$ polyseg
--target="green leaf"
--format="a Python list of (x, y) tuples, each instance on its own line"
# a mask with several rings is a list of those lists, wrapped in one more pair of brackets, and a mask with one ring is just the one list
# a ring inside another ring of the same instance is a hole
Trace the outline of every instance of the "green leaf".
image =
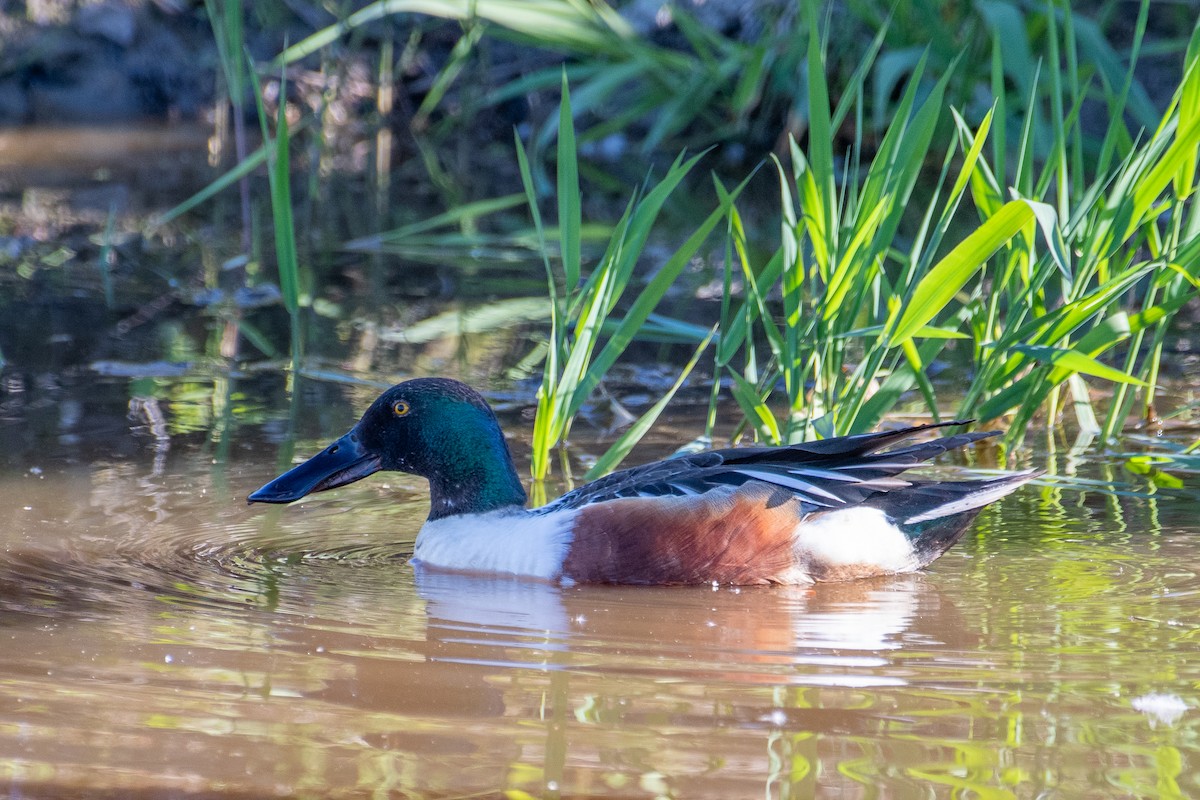
[[(268, 144), (264, 144), (252, 152), (242, 161), (192, 196), (162, 214), (152, 217), (147, 224), (147, 232), (151, 232), (179, 217), (211, 198), (251, 173), (266, 161)], [(291, 132), (294, 133), (307, 126), (306, 121)]]
[(291, 203), (288, 125), (286, 114), (286, 74), (281, 76), (280, 101), (276, 118), (276, 136), (272, 139), (269, 129), (269, 117), (263, 102), (261, 86), (256, 75), (251, 72), (259, 120), (268, 161), (268, 174), (274, 230), (274, 240), (281, 297), (292, 321), (292, 351), (294, 368), (299, 368), (299, 348), (297, 318), (299, 306), (299, 268)]
[(976, 131), (972, 132), (966, 123), (955, 109), (951, 109), (956, 126), (963, 137), (970, 141), (970, 145), (965, 155), (958, 175), (950, 193), (948, 202), (954, 202), (961, 195), (974, 171), (989, 133), (996, 108), (994, 104), (985, 115)]
[(1034, 216), (1034, 206), (1045, 205), (1026, 200), (1015, 200), (1007, 203), (960, 243), (925, 275), (917, 285), (891, 337), (893, 343), (898, 344), (914, 336), (916, 332), (934, 319), (983, 264), (1002, 246), (1013, 238)]
[(760, 439), (770, 444), (779, 444), (782, 439), (777, 421), (769, 408), (760, 397), (757, 388), (733, 369), (728, 372), (734, 380), (732, 391), (735, 399), (746, 417), (755, 427), (759, 434)]
[(1113, 242), (1113, 247), (1123, 244), (1151, 211), (1152, 206), (1161, 194), (1189, 163), (1195, 164), (1196, 143), (1200, 143), (1200, 113), (1187, 122), (1185, 130), (1178, 131), (1173, 142), (1134, 186), (1130, 200), (1131, 212), (1125, 228)]
[(615, 362), (619, 355), (625, 351), (658, 303), (696, 254), (746, 185), (745, 181), (729, 195), (722, 198), (721, 205), (711, 213), (657, 272), (653, 278), (639, 294), (616, 330), (597, 356), (580, 383), (577, 394), (566, 410), (570, 416), (578, 412), (587, 397)]
[(527, 194), (518, 193), (495, 198), (489, 198), (460, 205), (450, 210), (421, 221), (400, 227), (394, 230), (359, 238), (346, 243), (343, 247), (348, 250), (373, 250), (386, 242), (395, 242), (446, 227), (455, 226), (465, 221), (485, 216), (514, 207), (527, 200)]
[(941, 422), (933, 386), (926, 373), (925, 363), (912, 339), (908, 339), (901, 345), (904, 355), (935, 422)]
[[(1194, 28), (1184, 60), (1185, 68), (1184, 78), (1179, 90), (1179, 116), (1181, 125), (1186, 128), (1193, 119), (1200, 118), (1200, 24)], [(1200, 147), (1193, 145), (1190, 158), (1186, 159), (1175, 179), (1175, 194), (1182, 200), (1190, 196), (1196, 188), (1197, 156), (1200, 152)]]
[(809, 159), (813, 184), (811, 194), (818, 200), (814, 206), (807, 208), (807, 215), (820, 215), (817, 224), (823, 234), (823, 241), (831, 247), (836, 225), (833, 212), (836, 193), (833, 160), (833, 137), (831, 125), (829, 94), (825, 64), (818, 29), (818, 0), (806, 0), (804, 8), (809, 29), (809, 38), (807, 56), (807, 73), (809, 121)]
[[(863, 401), (862, 406), (854, 420), (853, 432), (861, 432), (873, 429), (895, 405), (903, 394), (916, 386), (917, 379), (910, 369), (895, 368), (891, 371), (872, 395)], [(918, 348), (918, 354), (921, 362), (928, 363), (937, 358), (946, 345), (945, 340), (933, 339), (922, 343)]]
[(574, 123), (571, 108), (567, 77), (564, 70), (562, 78), (562, 97), (560, 107), (557, 156), (557, 190), (562, 262), (568, 291), (572, 291), (578, 285), (581, 271), (581, 237), (582, 215)]
[[(971, 339), (969, 335), (951, 329), (929, 326), (923, 326), (913, 334), (912, 339)], [(842, 338), (866, 338), (877, 337), (883, 333), (886, 326), (881, 324), (856, 329), (838, 335)]]
[(538, 249), (541, 256), (547, 276), (549, 293), (552, 301), (557, 306), (555, 282), (547, 251), (545, 231), (540, 211), (528, 158), (518, 133), (514, 128), (514, 139), (520, 173), (526, 201), (533, 221), (538, 242)]
[(1037, 345), (1015, 345), (1013, 349), (1023, 353), (1043, 363), (1056, 365), (1077, 373), (1090, 375), (1115, 382), (1145, 387), (1150, 384), (1124, 372), (1108, 366), (1085, 354), (1077, 351)]
[[(782, 270), (783, 260), (783, 249), (776, 250), (772, 257), (756, 276), (748, 264), (742, 263), (743, 272), (751, 295), (733, 315), (732, 323), (722, 331), (717, 345), (717, 362), (722, 365), (728, 364), (746, 340), (751, 331), (751, 327), (765, 307), (765, 303), (757, 288), (758, 282), (771, 287), (778, 280)], [(777, 329), (769, 317), (762, 321), (767, 328), (767, 337), (773, 337), (773, 341), (781, 341)]]
[(1021, 380), (1005, 387), (999, 392), (993, 395), (978, 407), (967, 409), (967, 413), (978, 418), (980, 422), (985, 422), (1002, 416), (1018, 406), (1030, 395), (1031, 383), (1034, 376), (1028, 375)]
[(1149, 265), (1129, 269), (1076, 300), (1070, 302), (1023, 325), (1005, 330), (997, 345), (997, 351), (1005, 355), (1005, 365), (991, 375), (986, 386), (994, 390), (1010, 379), (1020, 368), (1027, 356), (1013, 349), (1013, 345), (1026, 343), (1041, 344), (1057, 343), (1065, 337), (1072, 335), (1088, 321), (1097, 315), (1117, 296), (1131, 287), (1149, 271)]

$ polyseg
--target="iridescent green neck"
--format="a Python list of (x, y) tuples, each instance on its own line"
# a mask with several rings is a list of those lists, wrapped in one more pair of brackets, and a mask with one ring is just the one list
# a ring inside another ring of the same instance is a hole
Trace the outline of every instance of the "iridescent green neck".
[(437, 422), (426, 426), (422, 433), (425, 445), (423, 474), (429, 479), (431, 494), (430, 520), (464, 514), (483, 513), (507, 507), (524, 507), (527, 497), (498, 424), (491, 412), (466, 403), (448, 402), (437, 416)]

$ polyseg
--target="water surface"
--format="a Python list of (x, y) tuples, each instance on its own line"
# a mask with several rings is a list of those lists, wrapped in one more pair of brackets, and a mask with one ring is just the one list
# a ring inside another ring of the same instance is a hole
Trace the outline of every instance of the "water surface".
[[(244, 425), (170, 427), (191, 413), (184, 399), (162, 401), (166, 427), (158, 432), (121, 381), (91, 380), (7, 405), (0, 430), (7, 454), (0, 478), (0, 737), (0, 794), (11, 798), (746, 797), (1200, 797), (1200, 594), (1196, 492), (1188, 488), (1151, 494), (1140, 479), (1100, 459), (1078, 465), (1075, 479), (1049, 478), (989, 508), (963, 542), (922, 574), (849, 584), (794, 588), (560, 588), (530, 582), (415, 573), (407, 561), (426, 508), (423, 480), (391, 473), (286, 508), (246, 507), (244, 496), (295, 457), (308, 454), (349, 425), (372, 391), (323, 384), (302, 389), (293, 409), (272, 392), (236, 393)], [(506, 419), (520, 458), (525, 431), (513, 412)]]

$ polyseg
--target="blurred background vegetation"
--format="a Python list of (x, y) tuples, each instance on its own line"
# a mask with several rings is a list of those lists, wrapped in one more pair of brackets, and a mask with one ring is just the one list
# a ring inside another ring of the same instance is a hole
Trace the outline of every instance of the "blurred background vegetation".
[[(246, 372), (371, 385), (429, 372), (458, 374), (509, 398), (537, 398), (533, 466), (540, 479), (580, 413), (603, 432), (628, 431), (596, 469), (611, 469), (683, 386), (691, 389), (704, 445), (717, 436), (785, 441), (868, 430), (889, 415), (975, 418), (1006, 427), (1013, 447), (1035, 426), (1053, 440), (1065, 420), (1078, 450), (1195, 424), (1200, 227), (1195, 197), (1200, 126), (1200, 48), (1192, 4), (1142, 0), (1072, 3), (1057, 0), (592, 2), (581, 0), (395, 0), (371, 2), (45, 2), (0, 4), (0, 348), (10, 382), (81, 370), (171, 382), (173, 369), (206, 383)], [(1196, 446), (1155, 439), (1154, 453), (1130, 464), (1194, 468)], [(229, 397), (178, 419), (222, 419)], [(132, 123), (115, 146), (94, 126)]]

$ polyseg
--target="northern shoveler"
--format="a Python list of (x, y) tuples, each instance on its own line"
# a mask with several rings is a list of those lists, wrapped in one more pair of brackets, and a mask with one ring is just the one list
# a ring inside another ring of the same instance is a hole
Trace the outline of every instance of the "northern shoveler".
[(249, 495), (249, 502), (289, 503), (312, 493), (349, 484), (381, 470), (399, 470), (428, 478), (432, 507), (415, 543), (414, 561), (426, 568), (519, 576), (566, 583), (679, 584), (764, 584), (843, 580), (915, 571), (929, 564), (957, 541), (983, 506), (1011, 492), (1037, 474), (1031, 471), (992, 478), (950, 482), (897, 477), (904, 471), (939, 454), (993, 435), (997, 432), (962, 433), (892, 448), (924, 431), (963, 423), (949, 422), (780, 447), (751, 447), (700, 452), (620, 471), (573, 490), (541, 508), (525, 509), (527, 499), (495, 415), (480, 394), (458, 381), (424, 377), (400, 383), (382, 394), (349, 432), (316, 455)]

